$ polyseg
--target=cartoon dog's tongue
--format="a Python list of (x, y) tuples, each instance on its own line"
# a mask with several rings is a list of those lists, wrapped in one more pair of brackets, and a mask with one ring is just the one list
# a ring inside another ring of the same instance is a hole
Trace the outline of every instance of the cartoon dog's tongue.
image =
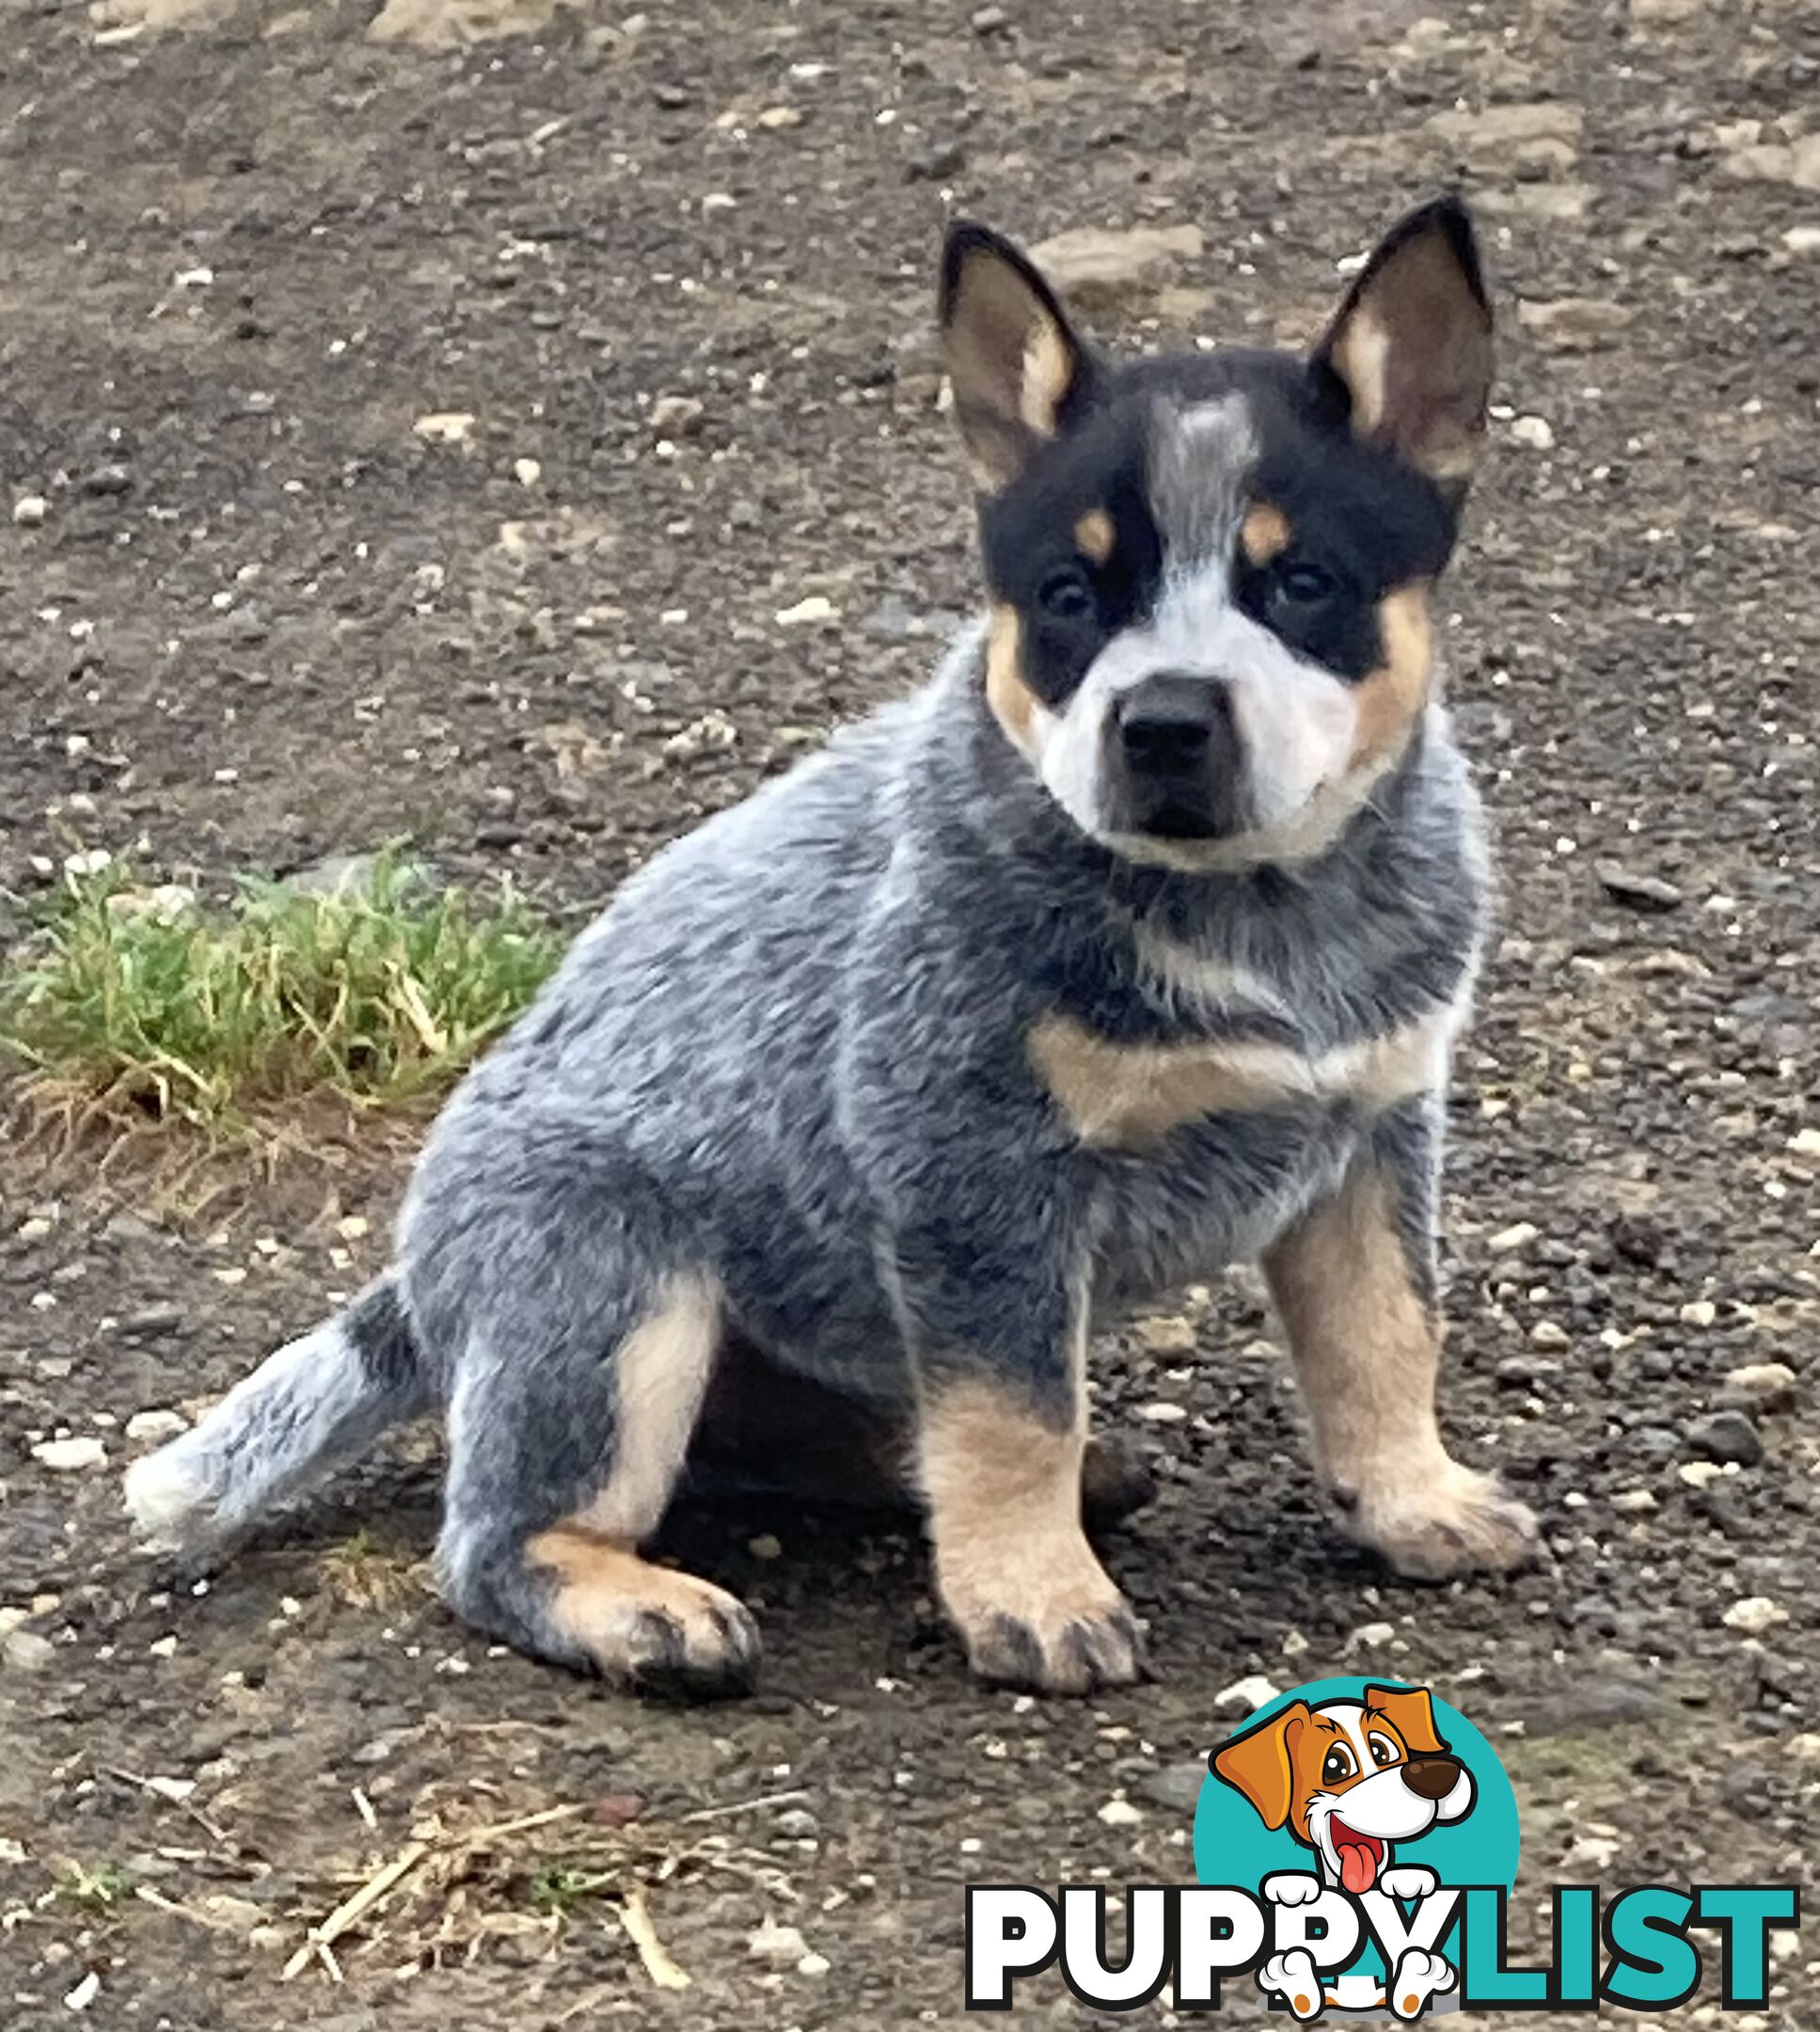
[(1329, 1825), (1339, 1865), (1342, 1885), (1350, 1894), (1358, 1895), (1370, 1889), (1376, 1881), (1383, 1846), (1375, 1837), (1359, 1834), (1337, 1818)]

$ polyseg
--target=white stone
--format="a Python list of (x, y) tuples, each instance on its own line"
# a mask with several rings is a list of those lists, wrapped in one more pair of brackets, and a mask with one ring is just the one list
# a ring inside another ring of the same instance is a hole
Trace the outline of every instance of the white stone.
[(1145, 1817), (1140, 1809), (1128, 1801), (1115, 1798), (1099, 1808), (1098, 1817), (1101, 1823), (1111, 1827), (1130, 1827), (1141, 1824)]
[(779, 1966), (797, 1966), (810, 1953), (800, 1930), (793, 1927), (776, 1925), (768, 1918), (747, 1940), (747, 1953), (752, 1958)]
[(1212, 1704), (1216, 1712), (1250, 1713), (1276, 1696), (1280, 1691), (1264, 1675), (1251, 1675), (1237, 1680), (1215, 1694)]
[(808, 596), (792, 606), (776, 611), (775, 620), (779, 626), (786, 627), (838, 620), (840, 611), (823, 595), (816, 595)]
[(1529, 449), (1544, 452), (1553, 449), (1556, 441), (1552, 427), (1543, 418), (1532, 415), (1521, 415), (1513, 420), (1510, 427), (1510, 435), (1514, 441)]
[(1749, 1596), (1736, 1601), (1725, 1611), (1721, 1619), (1725, 1626), (1747, 1636), (1759, 1637), (1789, 1620), (1789, 1612), (1778, 1602), (1766, 1596)]
[(476, 420), (471, 413), (451, 411), (428, 413), (419, 417), (413, 426), (416, 435), (435, 442), (459, 444), (467, 441)]
[(1820, 1129), (1810, 1126), (1801, 1129), (1789, 1138), (1786, 1147), (1793, 1153), (1800, 1156), (1820, 1158)]
[(1358, 1627), (1351, 1635), (1348, 1648), (1380, 1648), (1391, 1643), (1395, 1637), (1395, 1627), (1387, 1622), (1375, 1622)]
[(133, 1414), (127, 1421), (124, 1430), (126, 1438), (132, 1441), (150, 1441), (169, 1438), (188, 1429), (186, 1419), (171, 1408), (150, 1408)]
[(42, 495), (27, 494), (19, 498), (14, 504), (11, 516), (16, 526), (27, 528), (35, 528), (42, 525), (48, 514), (48, 502)]
[(1487, 1247), (1493, 1253), (1508, 1253), (1526, 1247), (1539, 1238), (1540, 1230), (1533, 1223), (1521, 1221), (1500, 1230), (1488, 1239)]
[(55, 1471), (65, 1472), (85, 1470), (106, 1465), (107, 1453), (102, 1441), (92, 1437), (81, 1436), (43, 1441), (30, 1448), (32, 1457), (41, 1465)]

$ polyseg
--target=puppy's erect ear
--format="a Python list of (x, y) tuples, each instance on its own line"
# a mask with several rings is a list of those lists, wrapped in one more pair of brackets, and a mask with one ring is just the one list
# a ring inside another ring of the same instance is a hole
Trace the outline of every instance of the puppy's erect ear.
[(1359, 436), (1386, 446), (1456, 499), (1463, 495), (1482, 450), (1493, 365), (1492, 315), (1469, 215), (1460, 199), (1448, 196), (1419, 208), (1394, 228), (1367, 261), (1313, 356), (1315, 367), (1335, 375), (1350, 399), (1352, 426)]
[(1446, 1747), (1436, 1731), (1432, 1698), (1428, 1690), (1372, 1685), (1365, 1688), (1363, 1699), (1367, 1712), (1383, 1715), (1397, 1731), (1413, 1755), (1435, 1755), (1445, 1753)]
[(1263, 1723), (1228, 1741), (1213, 1754), (1213, 1772), (1250, 1801), (1268, 1829), (1281, 1829), (1289, 1818), (1294, 1796), (1293, 1755), (1303, 1729), (1312, 1718), (1306, 1703), (1296, 1701)]
[(1016, 478), (1037, 445), (1078, 418), (1091, 401), (1094, 364), (1052, 291), (1029, 261), (1010, 243), (982, 226), (962, 222), (951, 228), (943, 253), (939, 299), (939, 319), (957, 417), (976, 484), (982, 492), (997, 492)]

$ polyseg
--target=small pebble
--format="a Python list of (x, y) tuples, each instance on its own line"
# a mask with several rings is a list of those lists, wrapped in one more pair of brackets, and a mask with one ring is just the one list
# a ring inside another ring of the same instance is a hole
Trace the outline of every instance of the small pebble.
[(799, 1929), (793, 1927), (776, 1925), (768, 1919), (747, 1938), (747, 1953), (752, 1958), (780, 1966), (798, 1966), (809, 1952), (806, 1942)]
[(1762, 1637), (1769, 1630), (1789, 1621), (1789, 1612), (1780, 1604), (1767, 1596), (1749, 1596), (1739, 1599), (1724, 1611), (1721, 1619), (1725, 1627), (1749, 1637)]
[(11, 516), (15, 525), (24, 528), (37, 528), (43, 524), (48, 514), (48, 503), (44, 497), (33, 493), (19, 498), (14, 504)]
[(1722, 1463), (1735, 1463), (1743, 1467), (1754, 1467), (1762, 1462), (1765, 1453), (1763, 1438), (1751, 1420), (1739, 1410), (1723, 1410), (1692, 1421), (1685, 1429), (1686, 1442), (1707, 1460)]
[(62, 1472), (86, 1470), (104, 1465), (108, 1457), (102, 1440), (87, 1436), (40, 1442), (30, 1449), (32, 1457), (41, 1465), (55, 1471)]
[(816, 595), (808, 596), (792, 606), (776, 611), (774, 618), (779, 626), (787, 627), (839, 619), (839, 611), (824, 596)]
[(125, 1438), (134, 1441), (147, 1441), (166, 1439), (187, 1430), (187, 1421), (180, 1413), (168, 1408), (151, 1408), (134, 1413), (128, 1420), (124, 1428)]
[(1248, 1714), (1276, 1697), (1280, 1690), (1267, 1677), (1261, 1675), (1252, 1675), (1237, 1680), (1215, 1694), (1212, 1703), (1214, 1710), (1221, 1713), (1233, 1712)]
[(1556, 440), (1552, 427), (1540, 416), (1526, 415), (1515, 418), (1510, 425), (1510, 434), (1514, 441), (1531, 450), (1545, 451), (1553, 448)]
[(1770, 1412), (1784, 1411), (1793, 1406), (1797, 1380), (1795, 1371), (1780, 1361), (1743, 1365), (1729, 1372), (1724, 1380), (1724, 1394), (1742, 1403), (1748, 1403)]
[(1143, 1811), (1128, 1801), (1116, 1799), (1105, 1802), (1099, 1810), (1098, 1818), (1101, 1823), (1111, 1827), (1129, 1827), (1140, 1824), (1144, 1818)]

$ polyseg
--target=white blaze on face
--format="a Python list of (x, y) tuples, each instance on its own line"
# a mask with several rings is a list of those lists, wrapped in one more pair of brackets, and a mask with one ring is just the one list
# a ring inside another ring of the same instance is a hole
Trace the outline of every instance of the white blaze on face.
[[(1245, 404), (1237, 395), (1188, 407), (1159, 402), (1150, 461), (1149, 496), (1164, 552), (1164, 577), (1154, 611), (1146, 621), (1116, 636), (1096, 658), (1082, 684), (1045, 733), (1037, 760), (1048, 788), (1082, 827), (1129, 854), (1212, 868), (1313, 852), (1330, 837), (1358, 735), (1358, 708), (1348, 685), (1300, 655), (1234, 604), (1232, 580), (1238, 532), (1257, 445)], [(1204, 678), (1228, 688), (1241, 748), (1249, 823), (1240, 836), (1205, 842), (1143, 839), (1121, 827), (1111, 764), (1115, 719), (1121, 695), (1160, 672)]]

